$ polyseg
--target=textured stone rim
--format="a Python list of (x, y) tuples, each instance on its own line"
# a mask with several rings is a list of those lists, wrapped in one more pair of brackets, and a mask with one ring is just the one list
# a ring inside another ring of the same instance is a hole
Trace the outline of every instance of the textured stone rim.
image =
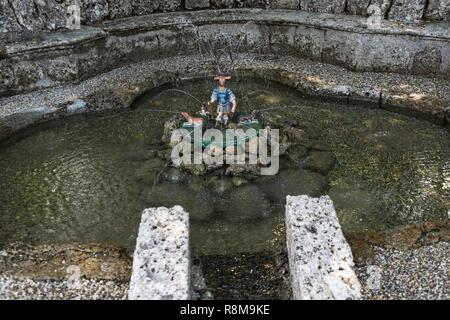
[[(328, 98), (350, 104), (356, 103), (367, 104), (390, 111), (404, 113), (426, 119), (442, 125), (449, 123), (448, 100), (445, 99), (445, 92), (448, 92), (447, 82), (410, 76), (352, 72), (340, 67), (303, 60), (290, 57), (256, 56), (242, 60), (237, 67), (238, 73), (271, 80), (295, 89), (307, 95), (322, 98)], [(34, 124), (75, 114), (106, 110), (120, 110), (130, 107), (135, 98), (149, 90), (182, 80), (214, 75), (206, 66), (210, 61), (194, 56), (189, 56), (143, 62), (116, 69), (74, 85), (65, 85), (6, 98), (0, 101), (0, 139), (3, 139), (22, 129)], [(400, 91), (395, 87), (403, 83), (411, 83), (410, 91)], [(440, 92), (444, 96), (434, 96), (435, 92)], [(431, 89), (427, 88), (431, 81), (434, 85)]]

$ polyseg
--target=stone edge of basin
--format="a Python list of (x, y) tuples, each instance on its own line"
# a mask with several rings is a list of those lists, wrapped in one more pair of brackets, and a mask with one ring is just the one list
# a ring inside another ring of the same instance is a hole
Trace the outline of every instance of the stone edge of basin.
[[(308, 60), (289, 57), (280, 58), (267, 55), (262, 58), (247, 56), (236, 66), (239, 74), (258, 78), (263, 77), (295, 89), (308, 96), (323, 97), (348, 103), (367, 103), (372, 106), (429, 120), (440, 125), (450, 125), (450, 99), (444, 94), (450, 89), (450, 82), (442, 79), (432, 80), (416, 76), (404, 75), (354, 72), (340, 67)], [(135, 98), (148, 90), (180, 80), (203, 77), (208, 73), (206, 67), (210, 61), (196, 56), (187, 56), (142, 62), (115, 69), (74, 85), (64, 85), (9, 97), (0, 98), (0, 140), (4, 140), (20, 130), (34, 124), (76, 114), (107, 110), (122, 110), (130, 107)], [(433, 85), (430, 92), (430, 80)], [(405, 83), (410, 84), (404, 88)]]
[(351, 250), (343, 234), (332, 200), (327, 195), (316, 199), (304, 195), (300, 196), (288, 196), (286, 203), (286, 236), (293, 300), (357, 300), (361, 299), (361, 285), (353, 269), (354, 264)]
[(128, 300), (186, 300), (190, 298), (190, 265), (189, 242), (189, 215), (180, 205), (169, 208), (162, 207), (145, 209), (142, 214), (133, 260), (132, 272), (128, 296)]
[(212, 23), (272, 23), (280, 25), (302, 25), (321, 28), (358, 33), (419, 36), (425, 38), (450, 39), (450, 30), (447, 22), (437, 22), (417, 26), (400, 24), (387, 20), (383, 21), (383, 27), (373, 28), (367, 28), (367, 18), (365, 17), (347, 15), (287, 10), (237, 9), (221, 9), (219, 10), (204, 10), (193, 12), (172, 12), (128, 17), (104, 22), (91, 26), (84, 26), (79, 30), (65, 30), (38, 34), (41, 41), (31, 40), (25, 40), (23, 44), (12, 41), (5, 42), (3, 52), (4, 56), (12, 56), (32, 50), (37, 50), (51, 46), (64, 46), (87, 40), (105, 36), (109, 33), (113, 34), (124, 32), (140, 32), (163, 28), (182, 26), (199, 26)]

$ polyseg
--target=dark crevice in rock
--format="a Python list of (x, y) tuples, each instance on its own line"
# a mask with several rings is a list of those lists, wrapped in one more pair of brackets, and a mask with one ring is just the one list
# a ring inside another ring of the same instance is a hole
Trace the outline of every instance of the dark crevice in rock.
[(374, 0), (370, 0), (367, 5), (366, 9), (365, 10), (365, 14), (367, 17), (369, 8), (372, 4), (372, 1)]
[(162, 57), (162, 52), (161, 43), (159, 35), (156, 35), (157, 45), (157, 49), (159, 58), (161, 55)]
[(425, 0), (425, 3), (423, 13), (421, 19), (425, 19), (426, 17), (426, 15), (428, 11), (428, 9), (430, 5), (430, 0)]
[(385, 14), (385, 19), (388, 19), (389, 16), (391, 11), (394, 4), (394, 0), (389, 0), (387, 8)]

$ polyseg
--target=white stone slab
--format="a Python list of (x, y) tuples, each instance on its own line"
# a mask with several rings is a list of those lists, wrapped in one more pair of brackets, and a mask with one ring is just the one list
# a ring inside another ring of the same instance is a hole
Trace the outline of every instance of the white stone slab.
[(351, 250), (343, 235), (332, 200), (327, 196), (319, 198), (313, 198), (306, 196), (288, 196), (286, 208), (286, 227), (287, 245), (293, 298), (297, 300), (330, 300), (361, 299), (361, 286), (353, 270), (354, 264)]
[(189, 299), (190, 287), (189, 229), (189, 215), (182, 207), (176, 206), (170, 209), (163, 207), (147, 209), (143, 211), (133, 259), (133, 267), (128, 296), (130, 300), (180, 300)]

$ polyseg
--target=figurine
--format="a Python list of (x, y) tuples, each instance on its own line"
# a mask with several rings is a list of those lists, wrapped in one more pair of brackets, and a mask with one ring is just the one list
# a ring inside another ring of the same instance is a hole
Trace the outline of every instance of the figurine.
[(202, 126), (204, 121), (205, 120), (201, 117), (195, 117), (191, 116), (188, 112), (181, 112), (181, 114), (189, 124), (191, 124), (195, 126)]
[(209, 108), (211, 108), (211, 104), (217, 102), (217, 109), (216, 126), (222, 125), (227, 126), (229, 119), (229, 115), (235, 113), (237, 104), (236, 99), (233, 93), (230, 89), (226, 87), (226, 80), (230, 80), (232, 76), (224, 75), (220, 75), (214, 78), (214, 79), (219, 81), (219, 86), (213, 89), (210, 101), (208, 104)]

